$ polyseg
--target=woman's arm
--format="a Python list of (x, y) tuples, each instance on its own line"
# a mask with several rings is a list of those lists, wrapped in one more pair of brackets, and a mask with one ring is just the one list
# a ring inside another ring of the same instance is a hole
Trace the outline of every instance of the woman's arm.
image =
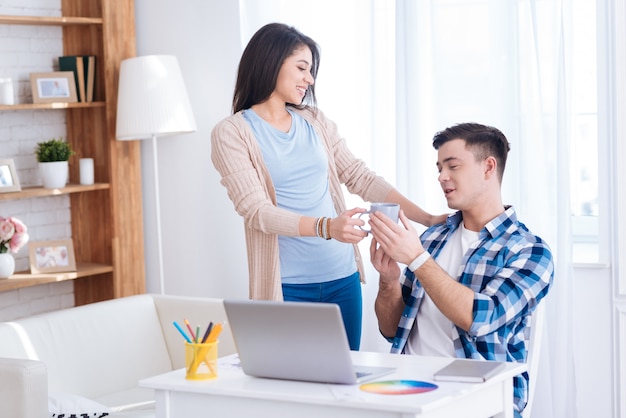
[(359, 242), (368, 235), (368, 233), (356, 227), (366, 224), (363, 220), (353, 217), (356, 215), (365, 211), (363, 208), (355, 208), (346, 211), (334, 218), (319, 218), (302, 216), (300, 220), (300, 236), (316, 236), (328, 239), (334, 239), (346, 243), (351, 243), (355, 244)]
[(227, 190), (228, 196), (231, 200), (238, 214), (242, 216), (247, 226), (266, 233), (290, 236), (300, 236), (300, 215), (277, 207), (270, 175), (263, 162), (261, 152), (251, 131), (246, 125), (240, 114), (236, 114), (218, 123), (211, 133), (211, 159), (216, 169), (221, 174), (221, 183)]
[(314, 117), (304, 111), (302, 115), (314, 125), (325, 140), (330, 153), (329, 159), (334, 165), (337, 175), (341, 183), (345, 184), (349, 192), (360, 196), (363, 200), (371, 202), (385, 202), (398, 203), (404, 211), (408, 218), (423, 225), (428, 226), (445, 222), (447, 215), (432, 215), (424, 210), (404, 196), (383, 178), (370, 170), (362, 160), (353, 155), (347, 146), (345, 139), (339, 135), (337, 125), (318, 110)]
[(433, 215), (425, 211), (407, 198), (395, 189), (392, 189), (385, 198), (385, 202), (398, 203), (408, 218), (413, 221), (428, 227), (437, 224), (445, 222), (448, 215), (447, 214), (439, 215)]

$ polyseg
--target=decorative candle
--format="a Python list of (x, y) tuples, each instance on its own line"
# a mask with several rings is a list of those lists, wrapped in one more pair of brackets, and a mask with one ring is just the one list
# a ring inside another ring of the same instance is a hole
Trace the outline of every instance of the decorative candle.
[(0, 78), (0, 104), (5, 105), (14, 105), (14, 93), (12, 79), (10, 78)]
[(93, 158), (82, 158), (79, 160), (80, 182), (81, 185), (90, 185), (94, 184), (94, 162)]

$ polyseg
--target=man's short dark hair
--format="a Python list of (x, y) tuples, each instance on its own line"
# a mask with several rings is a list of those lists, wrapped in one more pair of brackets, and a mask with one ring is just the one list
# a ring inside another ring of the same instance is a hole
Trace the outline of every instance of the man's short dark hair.
[(435, 134), (433, 141), (433, 147), (437, 150), (446, 142), (456, 139), (460, 139), (466, 141), (466, 147), (472, 151), (477, 161), (482, 161), (490, 156), (495, 157), (498, 165), (498, 176), (501, 183), (510, 146), (509, 142), (503, 133), (497, 128), (476, 123), (462, 123), (447, 128)]

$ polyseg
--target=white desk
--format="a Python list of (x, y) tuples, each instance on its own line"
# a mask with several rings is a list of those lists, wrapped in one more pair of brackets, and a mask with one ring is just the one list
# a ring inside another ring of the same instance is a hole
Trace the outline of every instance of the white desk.
[(189, 381), (184, 378), (184, 368), (140, 381), (140, 386), (155, 389), (157, 418), (181, 418), (204, 415), (214, 417), (245, 417), (334, 418), (338, 417), (371, 418), (397, 417), (408, 418), (490, 417), (509, 418), (513, 416), (513, 394), (512, 377), (526, 371), (526, 364), (508, 363), (501, 372), (484, 383), (435, 382), (432, 374), (452, 360), (447, 358), (398, 355), (379, 353), (353, 352), (352, 356), (355, 364), (392, 366), (397, 368), (396, 372), (380, 378), (375, 381), (398, 380), (414, 380), (434, 383), (440, 386), (435, 390), (419, 394), (401, 395), (387, 395), (365, 392), (356, 385), (338, 385), (287, 381), (249, 377), (228, 357), (219, 360), (217, 379), (205, 381)]

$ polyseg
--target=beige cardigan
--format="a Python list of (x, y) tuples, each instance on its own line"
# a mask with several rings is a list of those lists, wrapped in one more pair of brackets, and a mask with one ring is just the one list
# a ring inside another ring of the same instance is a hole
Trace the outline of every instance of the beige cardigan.
[[(279, 265), (278, 235), (289, 236), (299, 236), (299, 222), (302, 215), (277, 208), (274, 187), (268, 170), (265, 165), (261, 151), (251, 129), (240, 111), (219, 122), (211, 132), (211, 160), (222, 178), (220, 183), (225, 186), (237, 212), (244, 218), (249, 274), (249, 295), (251, 299), (282, 300), (282, 292)], [(339, 135), (336, 125), (319, 111), (292, 109), (310, 123), (324, 143), (328, 156), (328, 165), (330, 191), (336, 212), (340, 214), (346, 210), (341, 184), (345, 184), (349, 192), (360, 196), (363, 200), (371, 202), (384, 200), (393, 187), (381, 177), (368, 169), (363, 161), (359, 160), (348, 150), (345, 140)], [(363, 282), (364, 278), (363, 264), (358, 246), (353, 244), (355, 260)]]

